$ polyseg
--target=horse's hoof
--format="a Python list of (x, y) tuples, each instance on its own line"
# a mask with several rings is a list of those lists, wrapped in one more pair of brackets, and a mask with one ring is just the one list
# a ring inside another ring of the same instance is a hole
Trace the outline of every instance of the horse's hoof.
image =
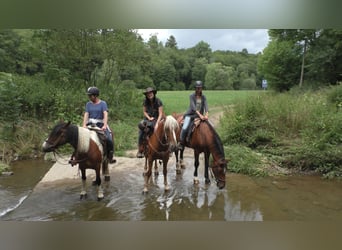
[(211, 184), (211, 181), (208, 179), (206, 179), (205, 182), (205, 184)]
[(199, 184), (199, 180), (198, 179), (194, 179), (194, 185), (198, 185)]
[(104, 179), (104, 181), (110, 181), (110, 176), (105, 176)]
[(104, 196), (100, 197), (97, 197), (97, 201), (101, 201), (104, 197)]
[(148, 190), (145, 188), (142, 192), (143, 196), (144, 195), (148, 194)]
[(176, 174), (181, 174), (181, 170), (180, 169), (176, 169)]
[(85, 199), (87, 198), (87, 194), (80, 194), (80, 200)]
[(164, 191), (166, 192), (170, 191), (170, 187), (169, 186), (165, 186)]

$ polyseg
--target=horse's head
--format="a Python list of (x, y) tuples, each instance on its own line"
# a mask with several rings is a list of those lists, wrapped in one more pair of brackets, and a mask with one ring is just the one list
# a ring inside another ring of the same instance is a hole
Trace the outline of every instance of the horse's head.
[(226, 175), (225, 177), (227, 166), (227, 160), (225, 159), (220, 159), (218, 160), (213, 162), (213, 163), (212, 167), (211, 167), (216, 180), (218, 188), (221, 189), (225, 187), (226, 179)]
[(66, 123), (62, 122), (58, 124), (52, 129), (52, 130), (49, 136), (44, 142), (42, 146), (43, 153), (44, 152), (51, 152), (56, 150), (59, 146), (63, 145), (67, 142), (66, 137), (67, 128), (69, 127), (70, 123), (71, 122)]
[(174, 152), (177, 148), (177, 140), (176, 133), (178, 132), (179, 128), (178, 122), (177, 121), (173, 116), (169, 115), (166, 118), (164, 125), (164, 130), (166, 138), (169, 144), (169, 148), (170, 152)]

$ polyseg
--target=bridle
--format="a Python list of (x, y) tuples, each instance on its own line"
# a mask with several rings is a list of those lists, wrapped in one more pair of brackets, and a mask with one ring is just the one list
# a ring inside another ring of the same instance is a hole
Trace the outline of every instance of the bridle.
[(214, 165), (210, 167), (212, 176), (213, 178), (213, 174), (214, 176), (214, 177), (217, 183), (220, 182), (226, 182), (226, 180), (221, 178), (217, 178), (214, 174), (213, 173), (214, 169), (221, 168), (223, 169), (224, 174), (226, 174), (226, 168), (224, 166), (220, 166), (224, 164), (226, 160), (225, 159), (221, 159), (217, 161), (216, 161)]
[[(61, 135), (53, 142), (51, 142), (50, 138), (46, 139), (45, 142), (52, 146), (49, 147), (54, 154), (57, 162), (57, 158), (56, 156), (57, 154), (60, 158), (64, 158), (58, 153), (57, 148), (58, 150), (58, 146), (61, 140), (65, 138), (66, 134), (66, 130), (65, 128), (61, 128)], [(79, 163), (86, 161), (89, 157), (85, 157), (85, 158), (78, 160), (71, 159), (67, 162), (69, 163), (60, 163), (64, 165), (70, 164), (73, 166)], [(74, 153), (71, 155), (74, 156)]]
[(52, 151), (55, 152), (55, 151), (58, 147), (59, 144), (61, 140), (65, 138), (65, 132), (66, 130), (62, 128), (61, 131), (61, 135), (53, 142), (50, 141), (50, 138), (48, 138), (44, 141), (47, 143), (50, 145), (52, 146), (49, 146)]

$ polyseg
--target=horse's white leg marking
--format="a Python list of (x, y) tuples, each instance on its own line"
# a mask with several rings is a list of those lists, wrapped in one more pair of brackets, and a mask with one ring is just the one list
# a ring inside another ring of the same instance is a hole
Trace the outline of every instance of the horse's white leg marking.
[(86, 180), (82, 180), (82, 189), (81, 194), (80, 192), (81, 197), (82, 199), (82, 197), (87, 195), (86, 186)]
[(194, 177), (194, 184), (199, 184), (199, 178), (198, 177)]
[(98, 199), (103, 199), (104, 197), (103, 189), (102, 189), (101, 185), (97, 187), (98, 197)]

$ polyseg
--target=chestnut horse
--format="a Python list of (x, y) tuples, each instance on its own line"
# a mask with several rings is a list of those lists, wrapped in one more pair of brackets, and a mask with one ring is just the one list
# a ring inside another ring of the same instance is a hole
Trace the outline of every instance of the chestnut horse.
[(97, 197), (99, 201), (104, 197), (101, 185), (101, 179), (100, 175), (101, 167), (102, 165), (102, 173), (105, 177), (105, 181), (109, 181), (108, 159), (104, 154), (105, 151), (97, 133), (93, 130), (77, 126), (70, 123), (61, 122), (53, 128), (49, 136), (45, 141), (42, 146), (44, 152), (53, 152), (61, 146), (67, 143), (69, 143), (75, 150), (69, 163), (73, 166), (74, 165), (78, 164), (81, 172), (82, 184), (82, 190), (80, 194), (80, 199), (87, 197), (86, 186), (86, 169), (91, 169), (95, 170), (96, 178), (94, 182), (97, 186)]
[[(225, 176), (227, 167), (227, 160), (225, 159), (225, 155), (223, 145), (219, 136), (209, 121), (204, 121), (198, 120), (199, 124), (188, 128), (193, 130), (189, 140), (185, 140), (185, 146), (192, 148), (194, 151), (194, 159), (195, 157), (194, 166), (195, 167), (194, 174), (194, 183), (198, 185), (199, 179), (198, 181), (199, 153), (204, 153), (204, 160), (205, 166), (204, 171), (205, 183), (210, 185), (209, 170), (209, 158), (212, 154), (213, 161), (211, 166), (210, 166), (214, 175), (218, 188), (221, 189), (225, 187), (226, 180)], [(179, 164), (183, 164), (183, 150), (177, 149), (175, 152), (177, 173), (179, 173)], [(176, 114), (172, 114), (177, 120), (181, 127), (181, 116), (184, 115)], [(178, 159), (178, 154), (180, 150), (180, 159)]]
[(165, 191), (168, 191), (170, 187), (169, 186), (167, 180), (167, 166), (170, 155), (177, 147), (177, 143), (176, 134), (178, 133), (179, 127), (177, 121), (170, 115), (169, 115), (159, 123), (157, 128), (152, 134), (149, 138), (147, 143), (147, 147), (145, 151), (145, 163), (144, 182), (145, 180), (144, 186), (143, 193), (148, 193), (148, 185), (152, 172), (152, 168), (153, 162), (159, 159), (162, 160), (163, 168), (164, 181)]

